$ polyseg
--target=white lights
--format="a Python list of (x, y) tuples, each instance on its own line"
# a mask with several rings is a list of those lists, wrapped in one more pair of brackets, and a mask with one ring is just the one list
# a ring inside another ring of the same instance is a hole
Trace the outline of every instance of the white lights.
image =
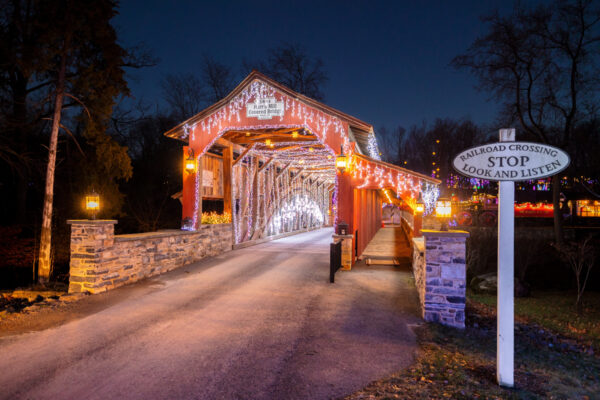
[[(278, 234), (323, 226), (330, 207), (329, 202), (335, 176), (333, 161), (327, 161), (328, 152), (325, 148), (314, 146), (312, 153), (307, 148), (297, 147), (293, 149), (277, 150), (287, 144), (276, 141), (274, 151), (263, 142), (257, 144), (246, 154), (246, 158), (233, 166), (232, 191), (232, 204), (235, 244)], [(259, 168), (258, 159), (272, 159), (273, 161)]]
[[(255, 79), (225, 105), (191, 126), (189, 132), (191, 139), (190, 143), (195, 149), (197, 153), (202, 154), (209, 148), (216, 139), (229, 130), (254, 130), (279, 128), (294, 128), (310, 130), (324, 143), (331, 144), (327, 137), (334, 137), (334, 142), (343, 143), (348, 141), (347, 126), (338, 118), (308, 105), (299, 100), (288, 96), (280, 92), (265, 82)], [(246, 117), (246, 105), (262, 98), (275, 98), (277, 102), (284, 102), (284, 116), (274, 116), (269, 124), (259, 123), (254, 119)], [(291, 135), (294, 140), (300, 136), (298, 131), (294, 131)], [(195, 144), (195, 139), (203, 139)]]
[(370, 132), (368, 137), (367, 148), (368, 155), (372, 158), (377, 160), (381, 160), (381, 154), (380, 152), (375, 134), (372, 132)]
[(439, 196), (439, 190), (438, 186), (427, 182), (425, 182), (424, 186), (421, 190), (421, 194), (424, 205), (425, 210), (424, 211), (424, 216), (432, 213), (435, 207), (436, 202)]
[(275, 214), (271, 222), (270, 229), (274, 234), (282, 233), (282, 227), (289, 225), (297, 220), (301, 220), (302, 227), (310, 228), (322, 225), (324, 221), (323, 213), (320, 205), (314, 200), (306, 195), (296, 195), (290, 200), (286, 201), (283, 205)]

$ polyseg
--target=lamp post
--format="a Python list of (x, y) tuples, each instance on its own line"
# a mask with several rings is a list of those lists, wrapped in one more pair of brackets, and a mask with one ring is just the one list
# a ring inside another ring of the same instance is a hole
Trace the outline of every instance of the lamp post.
[(436, 215), (441, 221), (441, 226), (440, 231), (448, 231), (448, 219), (452, 215), (451, 208), (451, 201), (445, 200), (440, 200), (436, 202)]
[(96, 220), (96, 215), (99, 210), (100, 206), (100, 203), (99, 196), (93, 189), (90, 194), (85, 197), (85, 206), (86, 210), (90, 213), (92, 219)]

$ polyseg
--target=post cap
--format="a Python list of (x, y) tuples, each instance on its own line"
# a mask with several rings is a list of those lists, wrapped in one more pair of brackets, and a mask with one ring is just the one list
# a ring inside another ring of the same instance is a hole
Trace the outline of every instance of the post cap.
[(452, 230), (444, 231), (436, 230), (422, 229), (421, 232), (424, 236), (435, 236), (456, 237), (467, 237), (471, 235), (468, 231), (456, 230)]
[(86, 219), (82, 219), (80, 220), (67, 220), (67, 224), (72, 225), (101, 225), (112, 224), (116, 224), (119, 222), (116, 220), (96, 220)]

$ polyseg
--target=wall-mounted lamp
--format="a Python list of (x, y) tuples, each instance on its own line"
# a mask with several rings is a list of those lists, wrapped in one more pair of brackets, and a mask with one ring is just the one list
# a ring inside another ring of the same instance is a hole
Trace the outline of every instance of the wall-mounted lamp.
[(424, 212), (425, 208), (424, 202), (423, 202), (421, 193), (419, 193), (419, 196), (417, 200), (415, 208), (415, 212), (421, 214)]
[(341, 152), (339, 156), (337, 156), (336, 161), (336, 168), (341, 172), (339, 173), (343, 173), (348, 166), (348, 157), (344, 155), (343, 146), (341, 146)]
[(188, 174), (192, 174), (196, 172), (197, 168), (197, 161), (194, 156), (194, 152), (193, 149), (190, 149), (188, 155), (187, 159), (185, 161), (185, 170)]

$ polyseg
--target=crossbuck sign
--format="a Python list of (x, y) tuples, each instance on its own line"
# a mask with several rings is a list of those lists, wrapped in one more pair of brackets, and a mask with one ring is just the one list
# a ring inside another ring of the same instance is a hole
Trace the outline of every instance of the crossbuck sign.
[(499, 182), (498, 231), (497, 325), (497, 379), (501, 386), (514, 387), (514, 181), (521, 181), (544, 178), (559, 173), (568, 167), (570, 160), (568, 154), (560, 149), (539, 143), (515, 142), (515, 129), (500, 129), (500, 142), (467, 149), (456, 156), (453, 161), (454, 168), (462, 175)]

